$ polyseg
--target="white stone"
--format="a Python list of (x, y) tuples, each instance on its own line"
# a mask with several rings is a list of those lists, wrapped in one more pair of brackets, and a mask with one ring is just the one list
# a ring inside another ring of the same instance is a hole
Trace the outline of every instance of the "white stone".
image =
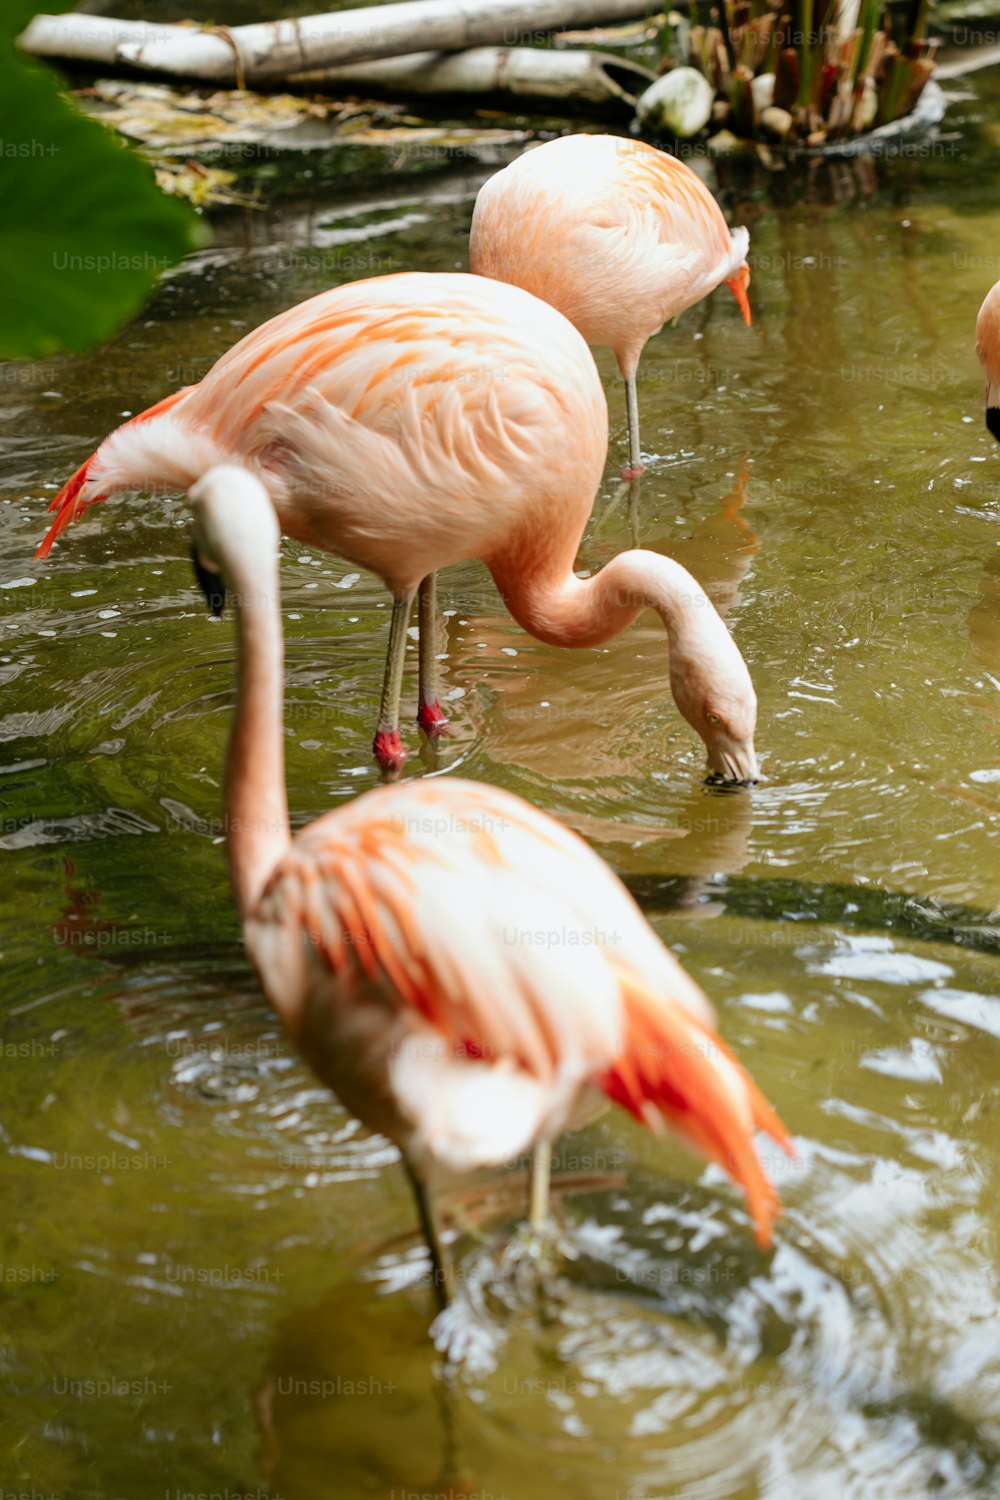
[(692, 67), (678, 67), (659, 78), (639, 97), (636, 108), (638, 117), (643, 126), (655, 129), (664, 128), (679, 139), (689, 139), (698, 133), (710, 119), (714, 100), (714, 91), (705, 76)]
[(765, 73), (755, 76), (752, 80), (750, 85), (755, 117), (759, 117), (764, 110), (773, 104), (775, 77), (774, 73)]
[(790, 112), (779, 107), (770, 105), (760, 114), (760, 123), (763, 129), (776, 136), (783, 139), (790, 134), (793, 124), (793, 118)]

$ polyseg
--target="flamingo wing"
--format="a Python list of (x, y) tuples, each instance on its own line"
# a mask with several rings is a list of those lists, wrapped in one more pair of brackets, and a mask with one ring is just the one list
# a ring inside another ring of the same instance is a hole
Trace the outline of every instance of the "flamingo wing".
[(733, 242), (729, 227), (714, 196), (691, 168), (676, 158), (641, 143), (634, 143), (634, 149), (623, 156), (620, 183), (622, 199), (635, 213), (651, 207), (655, 213), (662, 242), (686, 247), (712, 263), (731, 257)]
[[(186, 489), (214, 463), (237, 463), (258, 475), (271, 495), (284, 528), (300, 538), (364, 563), (393, 585), (417, 581), (433, 568), (462, 556), (487, 555), (510, 521), (496, 493), (538, 495), (540, 474), (553, 468), (552, 430), (573, 430), (597, 483), (606, 453), (607, 408), (599, 376), (582, 337), (551, 307), (539, 304), (518, 288), (462, 274), (403, 273), (335, 288), (273, 317), (227, 351), (200, 382), (115, 430), (52, 502), (58, 515), (39, 551), (45, 556), (61, 530), (86, 507), (118, 489)], [(412, 560), (414, 579), (397, 577), (400, 561)], [(411, 557), (418, 530), (428, 555)]]
[(731, 230), (713, 194), (691, 168), (679, 160), (642, 143), (636, 143), (636, 151), (628, 155), (622, 174), (622, 195), (634, 215), (652, 214), (660, 247), (658, 259), (668, 285), (675, 286), (674, 312), (692, 304), (725, 280), (730, 284), (746, 323), (751, 324), (751, 313), (747, 296), (749, 233), (744, 226)]

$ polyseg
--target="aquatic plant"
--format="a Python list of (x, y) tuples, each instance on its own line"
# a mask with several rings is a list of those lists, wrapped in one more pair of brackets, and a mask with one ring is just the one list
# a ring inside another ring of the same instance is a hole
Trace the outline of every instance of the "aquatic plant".
[(712, 0), (692, 0), (689, 17), (670, 11), (662, 34), (662, 73), (681, 66), (694, 68), (708, 79), (717, 95), (713, 118), (738, 136), (793, 141), (814, 147), (898, 120), (913, 110), (931, 74), (936, 43), (925, 38), (930, 0), (909, 0), (895, 12), (882, 0)]

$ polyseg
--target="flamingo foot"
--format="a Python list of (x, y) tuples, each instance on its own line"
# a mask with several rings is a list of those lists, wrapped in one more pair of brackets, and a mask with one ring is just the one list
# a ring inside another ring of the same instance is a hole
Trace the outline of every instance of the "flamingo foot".
[(628, 481), (632, 481), (639, 478), (645, 472), (646, 466), (639, 463), (639, 465), (629, 465), (623, 468), (621, 472), (622, 479)]
[(408, 757), (408, 753), (403, 743), (398, 729), (378, 729), (373, 742), (373, 753), (381, 769), (387, 773), (394, 773), (400, 770)]
[(496, 1368), (499, 1336), (479, 1321), (466, 1301), (462, 1299), (451, 1304), (436, 1316), (430, 1328), (430, 1336), (435, 1348), (444, 1356), (448, 1365), (455, 1367), (468, 1363), (474, 1368)]
[(447, 734), (448, 721), (436, 698), (433, 702), (420, 704), (417, 717), (419, 726), (432, 738), (439, 735)]

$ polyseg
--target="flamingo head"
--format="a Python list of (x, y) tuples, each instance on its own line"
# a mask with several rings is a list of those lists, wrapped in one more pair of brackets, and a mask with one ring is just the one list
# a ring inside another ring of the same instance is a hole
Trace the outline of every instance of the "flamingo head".
[(986, 426), (993, 437), (1000, 442), (1000, 385), (989, 380), (986, 387)]
[(727, 284), (735, 297), (742, 313), (746, 325), (750, 326), (752, 322), (752, 316), (747, 291), (750, 280), (750, 270), (748, 265), (745, 261), (735, 275), (727, 280)]
[(985, 391), (986, 425), (992, 436), (1000, 442), (1000, 380), (992, 379), (991, 366), (987, 351), (982, 342), (977, 342), (976, 351), (987, 376)]
[(670, 666), (671, 686), (677, 707), (701, 738), (706, 748), (710, 781), (748, 785), (759, 779), (754, 743), (757, 708), (756, 696), (747, 666), (727, 628), (714, 610), (705, 616), (700, 639), (690, 638), (684, 642), (671, 641)]
[(986, 375), (986, 425), (991, 434), (1000, 441), (1000, 281), (988, 291), (979, 311), (976, 326), (976, 352)]
[(199, 551), (197, 543), (193, 541), (191, 548), (191, 560), (196, 579), (201, 589), (210, 612), (216, 619), (223, 615), (226, 599), (226, 586), (219, 571), (205, 560)]
[(976, 353), (987, 375), (985, 391), (986, 425), (992, 436), (1000, 442), (1000, 380), (992, 379), (991, 364), (988, 352), (982, 341), (977, 341)]
[(236, 465), (217, 465), (202, 476), (188, 492), (188, 504), (194, 519), (191, 554), (195, 575), (213, 615), (221, 617), (229, 586), (245, 597), (254, 589), (263, 569), (273, 567), (280, 540), (280, 530), (271, 500), (259, 479)]
[(706, 709), (703, 716), (708, 733), (702, 731), (708, 757), (709, 781), (748, 786), (757, 781), (759, 772), (754, 746), (753, 725), (757, 706), (754, 701), (752, 713), (748, 719), (745, 707), (733, 704), (723, 707), (721, 712), (714, 709)]

